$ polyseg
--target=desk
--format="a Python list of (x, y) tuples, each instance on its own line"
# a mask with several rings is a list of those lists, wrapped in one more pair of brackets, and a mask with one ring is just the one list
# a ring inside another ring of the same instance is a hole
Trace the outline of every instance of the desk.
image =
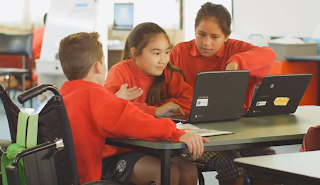
[[(239, 158), (234, 160), (237, 165), (245, 169), (249, 178), (255, 178), (267, 181), (269, 181), (281, 184), (300, 185), (320, 185), (320, 151), (314, 151), (312, 152), (308, 152), (285, 154), (266, 156), (253, 157)], [(252, 184), (252, 182), (249, 183)]]
[[(297, 109), (296, 114), (248, 118), (244, 118), (234, 121), (210, 123), (196, 124), (197, 127), (202, 128), (221, 130), (226, 130), (234, 132), (235, 134), (219, 136), (209, 137), (210, 142), (204, 144), (205, 148), (204, 151), (217, 151), (250, 148), (286, 145), (295, 144), (300, 144), (309, 127), (318, 125), (320, 121), (320, 107), (316, 106), (302, 106)], [(132, 149), (137, 149), (143, 152), (159, 155), (161, 159), (161, 184), (164, 185), (170, 184), (170, 157), (173, 155), (188, 153), (188, 149), (184, 143), (165, 141), (162, 140), (158, 141), (147, 141), (132, 139), (107, 139), (105, 144)]]
[[(301, 61), (310, 62), (320, 62), (320, 55), (317, 55), (313, 56), (291, 56), (285, 57), (286, 60), (290, 62), (303, 62)], [(317, 82), (318, 80), (317, 84), (318, 88), (317, 86), (317, 104), (320, 105), (320, 64), (316, 65), (318, 66), (317, 71)]]

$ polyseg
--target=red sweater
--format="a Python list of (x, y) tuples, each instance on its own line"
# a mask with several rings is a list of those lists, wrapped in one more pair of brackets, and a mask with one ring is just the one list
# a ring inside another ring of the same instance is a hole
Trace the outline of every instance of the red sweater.
[(170, 139), (177, 142), (184, 132), (177, 129), (175, 124), (168, 119), (157, 119), (139, 109), (130, 102), (116, 97), (101, 86), (95, 83), (81, 80), (66, 81), (60, 89), (68, 115), (71, 126), (75, 152), (79, 175), (81, 184), (89, 181), (100, 180), (102, 171), (102, 158), (116, 155), (131, 151), (126, 149), (105, 145), (105, 138), (127, 138), (131, 137), (139, 139), (149, 140), (154, 139)]
[(225, 70), (227, 64), (231, 62), (237, 62), (239, 71), (241, 69), (250, 70), (250, 75), (245, 103), (245, 107), (249, 108), (254, 91), (255, 85), (261, 82), (264, 76), (269, 74), (270, 70), (271, 72), (272, 65), (276, 58), (276, 54), (271, 48), (267, 47), (262, 47), (254, 46), (251, 44), (237, 40), (229, 39), (216, 54), (210, 57), (205, 57), (200, 54), (196, 47), (194, 40), (187, 42), (180, 43), (175, 46), (171, 52), (170, 61), (176, 66), (180, 68), (184, 72), (186, 81), (189, 84), (193, 87), (195, 86), (196, 77), (198, 72), (205, 71), (214, 71)]
[[(136, 86), (142, 88), (143, 92), (143, 95), (131, 101), (136, 105), (141, 108), (145, 112), (155, 116), (155, 106), (148, 106), (146, 103), (148, 93), (151, 86), (153, 82), (153, 76), (146, 76), (139, 70), (134, 62), (132, 58), (118, 63), (111, 68), (108, 72), (107, 78), (105, 82), (105, 88), (112, 93), (116, 93), (120, 88), (122, 84), (128, 83), (129, 88)], [(163, 100), (161, 104), (171, 101), (179, 105), (185, 113), (190, 113), (191, 106), (193, 93), (193, 88), (185, 82), (182, 75), (178, 72), (173, 72), (166, 67), (164, 71), (165, 75), (165, 80), (164, 95), (168, 99)]]

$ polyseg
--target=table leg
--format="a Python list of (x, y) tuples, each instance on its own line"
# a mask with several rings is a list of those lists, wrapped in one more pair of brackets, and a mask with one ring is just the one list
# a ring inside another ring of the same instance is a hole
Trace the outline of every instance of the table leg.
[(171, 156), (172, 154), (170, 150), (164, 150), (161, 154), (161, 185), (169, 185), (170, 183), (170, 174)]

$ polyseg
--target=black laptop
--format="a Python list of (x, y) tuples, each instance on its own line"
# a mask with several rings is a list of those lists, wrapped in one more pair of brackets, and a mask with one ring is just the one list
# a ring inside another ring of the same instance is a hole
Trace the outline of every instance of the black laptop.
[(284, 75), (271, 75), (267, 76), (262, 80), (261, 84), (254, 97), (252, 101), (250, 109), (244, 111), (244, 116), (250, 117), (275, 115), (286, 114), (294, 113), (296, 110), (310, 81), (312, 77), (312, 74), (288, 74)]
[(221, 121), (228, 120), (233, 120), (241, 118), (242, 116), (249, 76), (249, 70), (236, 70), (234, 71), (215, 71), (199, 72), (196, 78), (195, 88), (194, 91), (193, 98), (190, 115), (170, 117), (173, 121), (178, 122), (186, 122), (194, 124), (194, 123), (209, 122)]

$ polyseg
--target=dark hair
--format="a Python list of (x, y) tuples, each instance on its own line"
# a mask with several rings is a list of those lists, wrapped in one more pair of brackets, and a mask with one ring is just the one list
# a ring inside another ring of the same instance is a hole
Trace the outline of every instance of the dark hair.
[[(170, 40), (164, 29), (161, 28), (161, 27), (154, 23), (148, 22), (144, 23), (143, 23), (136, 26), (129, 35), (126, 41), (125, 47), (123, 53), (123, 60), (124, 60), (137, 57), (141, 55), (144, 48), (148, 45), (152, 38), (153, 38), (159, 34), (164, 34), (168, 40), (170, 44)], [(159, 76), (155, 76), (151, 87), (148, 93), (147, 100), (146, 104), (151, 105), (156, 105), (160, 106), (162, 100), (165, 99), (164, 94), (164, 90), (165, 76), (164, 72)], [(172, 77), (172, 72), (176, 71), (182, 74), (183, 76), (183, 74), (182, 70), (174, 66), (169, 62), (166, 67), (171, 70), (171, 75)], [(133, 46), (135, 50), (134, 56), (131, 55), (131, 51), (130, 51)]]
[(219, 25), (221, 29), (225, 36), (227, 36), (231, 34), (231, 16), (228, 10), (222, 5), (218, 4), (214, 4), (210, 2), (206, 2), (208, 3), (203, 4), (199, 10), (197, 14), (197, 16), (195, 20), (195, 29), (196, 29), (202, 20), (207, 19), (213, 18)]
[(62, 68), (64, 73), (68, 80), (74, 80), (81, 79), (85, 78), (93, 64), (97, 61), (104, 62), (100, 60), (102, 60), (103, 54), (102, 45), (100, 41), (98, 41), (100, 35), (96, 32), (88, 33), (83, 32), (79, 33), (73, 34), (66, 37), (60, 41), (59, 52), (59, 57)]

